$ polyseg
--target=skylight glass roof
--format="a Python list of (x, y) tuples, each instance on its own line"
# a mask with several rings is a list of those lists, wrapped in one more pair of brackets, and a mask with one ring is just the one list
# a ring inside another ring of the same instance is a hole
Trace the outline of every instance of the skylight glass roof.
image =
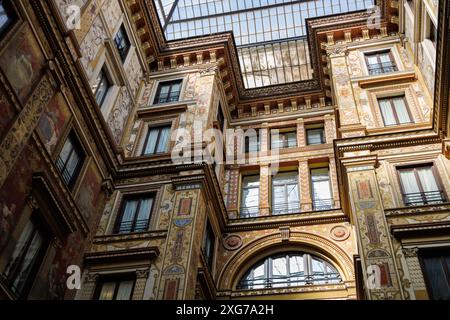
[(309, 50), (306, 38), (306, 19), (335, 14), (345, 13), (372, 8), (375, 0), (317, 0), (313, 1), (303, 0), (167, 0), (154, 0), (167, 41), (174, 40), (229, 31), (233, 32), (238, 50), (241, 67), (246, 88), (280, 84), (311, 79), (313, 75), (309, 59)]

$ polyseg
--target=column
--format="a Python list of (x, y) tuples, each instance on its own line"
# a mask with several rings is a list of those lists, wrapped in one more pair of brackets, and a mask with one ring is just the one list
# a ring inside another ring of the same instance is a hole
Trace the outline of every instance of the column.
[(304, 120), (303, 118), (299, 118), (298, 120), (297, 118), (297, 143), (298, 147), (302, 147), (306, 146), (306, 135), (305, 131)]
[(336, 165), (334, 157), (330, 157), (329, 160), (329, 168), (330, 180), (332, 192), (333, 202), (334, 200), (333, 207), (336, 208), (340, 208), (341, 205), (339, 192), (337, 174), (336, 169)]
[(361, 125), (358, 112), (351, 81), (346, 59), (346, 53), (338, 51), (329, 54), (329, 64), (330, 66), (336, 103), (339, 109), (339, 118), (340, 120), (339, 127), (344, 137), (351, 137), (365, 135), (365, 127)]
[(361, 258), (366, 293), (369, 299), (374, 300), (399, 300), (404, 299), (404, 295), (402, 286), (399, 275), (390, 233), (385, 217), (382, 203), (376, 178), (375, 167), (376, 160), (364, 160), (358, 159), (358, 162), (343, 162), (346, 168), (348, 180), (348, 190), (352, 212), (352, 219), (356, 226), (359, 251)]
[(304, 212), (312, 211), (312, 203), (310, 185), (310, 176), (308, 160), (299, 160), (298, 164), (299, 182), (300, 191), (301, 205), (301, 211)]
[(161, 255), (163, 260), (157, 293), (157, 300), (193, 300), (195, 297), (195, 291), (198, 267), (200, 263), (201, 251), (204, 236), (205, 224), (207, 220), (207, 206), (201, 190), (203, 182), (195, 181), (188, 182), (174, 179), (175, 191), (173, 212), (170, 221), (165, 244), (161, 251)]
[(143, 299), (145, 287), (150, 273), (150, 269), (139, 269), (141, 270), (136, 270), (136, 280), (133, 293), (132, 300), (141, 300)]
[(413, 288), (414, 290), (415, 298), (420, 300), (424, 300), (429, 299), (424, 278), (422, 270), (418, 256), (418, 247), (412, 247), (410, 248), (403, 248), (402, 251), (405, 258)]
[(260, 216), (266, 216), (270, 215), (270, 201), (269, 197), (270, 193), (270, 168), (268, 164), (261, 164), (260, 169), (260, 192), (259, 190), (260, 198), (259, 204), (260, 210)]
[(326, 143), (332, 143), (334, 139), (336, 139), (337, 138), (336, 133), (336, 127), (334, 119), (334, 116), (328, 114), (324, 116), (324, 128)]
[(240, 190), (239, 189), (239, 182), (240, 172), (238, 166), (232, 166), (229, 170), (228, 190), (227, 197), (227, 206), (228, 216), (230, 219), (234, 219), (238, 217), (238, 213), (239, 209), (238, 206)]

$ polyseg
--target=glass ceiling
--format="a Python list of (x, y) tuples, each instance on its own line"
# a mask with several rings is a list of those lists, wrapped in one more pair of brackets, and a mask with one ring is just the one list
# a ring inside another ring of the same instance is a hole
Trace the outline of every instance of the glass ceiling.
[(154, 0), (163, 29), (167, 40), (174, 40), (228, 31), (232, 31), (235, 38), (245, 86), (249, 88), (280, 84), (311, 79), (313, 75), (310, 60), (308, 44), (306, 38), (306, 19), (335, 14), (345, 13), (372, 8), (375, 0), (242, 0)]

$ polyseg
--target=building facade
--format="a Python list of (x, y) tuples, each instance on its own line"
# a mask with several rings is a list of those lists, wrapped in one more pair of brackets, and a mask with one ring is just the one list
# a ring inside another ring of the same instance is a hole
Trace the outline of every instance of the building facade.
[(450, 244), (449, 29), (450, 3), (446, 0), (258, 1), (40, 0), (2, 0), (0, 6), (0, 299), (115, 299), (152, 300), (197, 299), (450, 299)]

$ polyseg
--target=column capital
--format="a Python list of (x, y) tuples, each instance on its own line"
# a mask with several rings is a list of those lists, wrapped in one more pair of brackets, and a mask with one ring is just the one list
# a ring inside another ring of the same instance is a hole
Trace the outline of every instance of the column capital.
[(418, 249), (418, 247), (411, 247), (409, 248), (402, 248), (402, 251), (406, 259), (407, 258), (412, 258), (417, 257)]

